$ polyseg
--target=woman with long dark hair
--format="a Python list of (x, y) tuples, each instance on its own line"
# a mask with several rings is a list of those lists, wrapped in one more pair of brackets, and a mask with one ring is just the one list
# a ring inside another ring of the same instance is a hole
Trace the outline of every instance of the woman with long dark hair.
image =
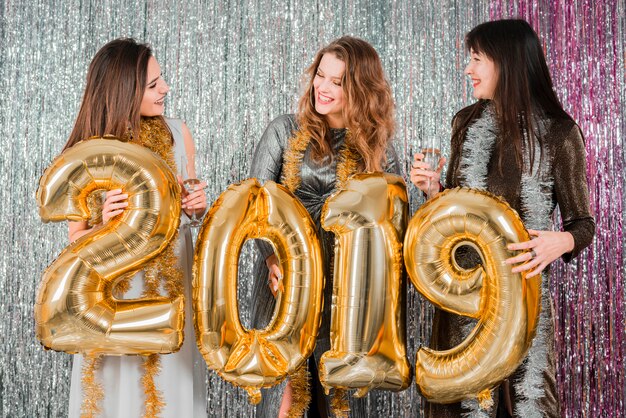
[[(490, 411), (480, 411), (476, 402), (468, 401), (450, 405), (429, 404), (426, 409), (431, 417), (458, 417), (465, 413), (477, 416), (561, 417), (556, 385), (553, 318), (548, 271), (549, 265), (561, 256), (566, 263), (578, 255), (593, 239), (595, 224), (590, 211), (587, 185), (584, 140), (579, 127), (564, 110), (553, 90), (551, 79), (539, 39), (528, 23), (522, 20), (501, 20), (481, 24), (470, 31), (464, 40), (471, 59), (464, 72), (471, 78), (474, 96), (478, 101), (456, 113), (452, 125), (451, 155), (445, 183), (446, 188), (462, 186), (486, 190), (502, 197), (520, 214), (533, 240), (508, 246), (510, 250), (524, 250), (506, 262), (515, 265), (513, 272), (526, 272), (528, 278), (542, 273), (542, 305), (536, 336), (526, 359), (513, 375), (499, 387), (494, 397), (499, 404)], [(476, 322), (437, 309), (433, 325), (432, 348), (439, 350), (449, 349), (463, 341)], [(441, 165), (433, 172), (417, 153), (411, 172), (411, 181), (425, 193), (431, 183), (431, 195), (439, 192)], [(563, 225), (563, 231), (552, 230), (552, 214), (558, 203)], [(459, 261), (469, 267), (480, 262), (476, 253), (469, 252)]]
[[(304, 92), (299, 101), (297, 114), (280, 116), (270, 123), (257, 146), (249, 176), (282, 183), (295, 193), (315, 221), (322, 246), (325, 276), (324, 309), (315, 352), (308, 363), (312, 377), (313, 400), (309, 416), (329, 416), (330, 410), (317, 376), (317, 364), (322, 354), (330, 348), (329, 334), (331, 299), (333, 283), (330, 259), (333, 252), (334, 235), (320, 227), (321, 209), (325, 201), (350, 174), (366, 171), (385, 171), (399, 174), (399, 166), (391, 142), (395, 127), (393, 98), (378, 55), (370, 44), (360, 39), (346, 36), (335, 40), (319, 51), (307, 72), (309, 78)], [(263, 279), (255, 282), (253, 292), (253, 326), (260, 329), (268, 323), (274, 307), (274, 298), (281, 276), (278, 260), (269, 244), (259, 243), (264, 262), (259, 263), (256, 277), (268, 277), (268, 284)], [(264, 417), (277, 417), (281, 403), (280, 416), (285, 416), (291, 405), (291, 388), (288, 384), (283, 395), (281, 390), (272, 390), (264, 395), (257, 412)], [(364, 402), (352, 401), (352, 416), (367, 416), (371, 415), (363, 408)]]
[[(163, 356), (105, 356), (99, 359), (89, 359), (79, 355), (74, 356), (69, 413), (71, 417), (90, 416), (99, 411), (101, 417), (138, 417), (142, 416), (195, 417), (206, 416), (205, 365), (195, 343), (190, 304), (193, 249), (187, 216), (203, 213), (207, 205), (202, 182), (194, 192), (188, 193), (183, 189), (181, 225), (177, 237), (145, 270), (129, 280), (124, 280), (113, 289), (118, 298), (140, 298), (144, 287), (140, 281), (143, 277), (153, 285), (157, 279), (171, 297), (183, 290), (187, 301), (185, 309), (185, 340), (179, 352)], [(145, 146), (165, 160), (172, 171), (176, 173), (182, 160), (195, 152), (194, 143), (188, 128), (181, 120), (162, 117), (164, 104), (169, 88), (162, 76), (160, 67), (149, 46), (138, 43), (132, 39), (117, 39), (106, 44), (96, 53), (89, 67), (84, 96), (73, 130), (64, 150), (91, 136), (101, 137), (109, 135)], [(128, 205), (127, 196), (119, 188), (107, 192), (103, 203), (96, 198), (90, 201), (92, 220), (69, 223), (69, 236), (71, 242), (90, 232), (94, 227), (120, 215)], [(195, 167), (188, 163), (189, 176), (195, 176)]]

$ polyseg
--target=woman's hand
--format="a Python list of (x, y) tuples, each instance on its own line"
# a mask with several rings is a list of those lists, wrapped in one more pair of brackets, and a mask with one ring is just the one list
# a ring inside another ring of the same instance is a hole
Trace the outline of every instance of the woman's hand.
[(540, 273), (550, 264), (564, 254), (570, 252), (574, 249), (574, 240), (572, 235), (568, 232), (544, 231), (530, 230), (528, 231), (533, 239), (524, 242), (508, 245), (508, 250), (531, 250), (507, 259), (505, 263), (510, 264), (524, 263), (514, 267), (511, 272), (516, 273), (532, 270), (525, 277), (530, 278)]
[[(441, 158), (438, 166), (435, 170), (427, 163), (423, 161), (424, 156), (421, 152), (414, 155), (414, 160), (411, 165), (410, 179), (414, 185), (418, 188), (426, 195), (432, 197), (439, 193), (440, 189), (440, 182), (441, 172), (446, 162), (446, 158)], [(430, 192), (428, 189), (430, 183)]]
[(281, 292), (282, 290), (282, 274), (279, 263), (278, 257), (274, 254), (273, 254), (266, 258), (266, 263), (268, 270), (268, 284), (273, 295), (276, 296), (276, 294), (280, 287)]
[(125, 200), (128, 198), (128, 194), (123, 194), (121, 189), (115, 189), (107, 191), (105, 201), (102, 208), (102, 223), (107, 224), (110, 219), (121, 214), (128, 205), (128, 202)]
[(204, 189), (207, 185), (206, 181), (202, 181), (193, 187), (195, 191), (189, 193), (184, 186), (182, 178), (179, 175), (178, 180), (181, 190), (182, 197), (181, 206), (184, 212), (190, 217), (195, 212), (197, 218), (201, 218), (205, 212), (207, 207), (207, 198)]

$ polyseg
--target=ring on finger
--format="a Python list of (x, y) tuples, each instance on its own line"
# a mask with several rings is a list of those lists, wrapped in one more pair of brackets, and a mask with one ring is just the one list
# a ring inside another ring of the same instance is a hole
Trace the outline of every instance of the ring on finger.
[(531, 257), (531, 259), (533, 259), (537, 257), (537, 253), (536, 252), (534, 249), (531, 249), (530, 253)]

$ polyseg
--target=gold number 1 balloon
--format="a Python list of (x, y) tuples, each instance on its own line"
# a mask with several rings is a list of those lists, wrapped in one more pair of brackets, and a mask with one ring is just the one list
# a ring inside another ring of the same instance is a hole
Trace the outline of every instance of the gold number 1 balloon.
[(87, 198), (93, 191), (120, 188), (128, 195), (129, 205), (122, 214), (79, 239), (66, 248), (45, 272), (38, 293), (35, 308), (36, 335), (46, 348), (72, 353), (101, 354), (111, 355), (165, 353), (176, 351), (183, 342), (183, 300), (162, 297), (130, 300), (119, 300), (112, 296), (112, 289), (119, 280), (140, 270), (143, 265), (162, 251), (175, 234), (179, 223), (180, 203), (179, 186), (168, 165), (145, 147), (110, 139), (91, 139), (77, 144), (56, 158), (41, 178), (36, 197), (43, 222), (68, 220), (77, 221), (89, 219)]
[[(260, 402), (260, 388), (274, 385), (299, 368), (313, 351), (321, 317), (322, 305), (323, 273), (321, 251), (314, 224), (307, 211), (285, 187), (270, 181), (262, 187), (256, 179), (249, 179), (239, 184), (230, 186), (214, 204), (204, 222), (198, 238), (194, 262), (194, 276), (193, 299), (197, 344), (208, 365), (227, 381), (247, 389), (252, 403)], [(241, 249), (246, 239), (263, 239), (272, 243), (284, 273), (283, 290), (279, 293), (273, 317), (264, 330), (245, 329), (239, 319), (237, 295), (238, 262)]]
[(331, 350), (324, 353), (320, 361), (320, 379), (325, 388), (356, 389), (356, 397), (364, 396), (370, 389), (403, 390), (410, 385), (410, 367), (406, 357), (404, 323), (402, 241), (408, 218), (408, 207), (405, 183), (401, 178), (390, 174), (357, 174), (348, 181), (346, 187), (333, 195), (326, 201), (322, 214), (322, 226), (336, 234), (332, 311), (331, 316)]
[[(442, 193), (419, 209), (410, 222), (405, 239), (404, 256), (407, 269), (413, 283), (422, 294), (438, 307), (456, 314), (476, 318), (478, 322), (475, 328), (461, 344), (447, 351), (436, 351), (423, 347), (417, 352), (416, 367), (416, 381), (421, 392), (428, 400), (438, 403), (451, 403), (474, 397), (488, 404), (490, 389), (514, 372), (526, 355), (535, 334), (540, 306), (540, 277), (526, 279), (524, 274), (512, 274), (512, 265), (505, 264), (504, 260), (515, 255), (506, 248), (507, 244), (528, 240), (529, 236), (516, 212), (504, 201), (485, 192), (468, 189), (452, 189)], [(464, 244), (473, 247), (482, 259), (482, 265), (468, 270), (461, 268), (454, 258), (455, 251)]]

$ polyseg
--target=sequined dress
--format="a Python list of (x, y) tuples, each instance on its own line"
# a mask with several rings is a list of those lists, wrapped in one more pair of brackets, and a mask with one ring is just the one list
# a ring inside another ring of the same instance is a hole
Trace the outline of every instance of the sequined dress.
[[(498, 137), (488, 103), (479, 102), (460, 111), (453, 120), (453, 132), (457, 129), (456, 124), (467, 117), (475, 106), (484, 106), (481, 116), (470, 125), (461, 145), (461, 153), (452, 153), (446, 179), (446, 188), (462, 186), (484, 189), (505, 199), (521, 216), (526, 227), (538, 230), (552, 230), (552, 213), (558, 203), (564, 230), (573, 234), (575, 245), (573, 251), (562, 256), (567, 263), (592, 242), (596, 225), (590, 211), (587, 186), (584, 142), (578, 127), (573, 121), (545, 118), (535, 118), (535, 124), (542, 139), (542, 144), (536, 141), (534, 175), (525, 175), (517, 168), (512, 142), (505, 143), (501, 173), (498, 168), (498, 157), (495, 145)], [(511, 406), (515, 417), (561, 417), (556, 382), (554, 343), (553, 307), (550, 297), (549, 273), (546, 268), (542, 275), (542, 309), (535, 339), (525, 360), (509, 379)], [(437, 350), (445, 350), (460, 344), (474, 327), (473, 320), (436, 309), (430, 346)], [(495, 389), (494, 398), (496, 405), (489, 411), (480, 410), (475, 401), (444, 405), (426, 403), (426, 415), (433, 418), (509, 416), (504, 411), (504, 388)], [(459, 262), (467, 268), (480, 262), (476, 254), (468, 254)]]
[[(314, 161), (311, 155), (311, 145), (305, 152), (300, 171), (301, 183), (295, 194), (310, 214), (316, 225), (321, 244), (324, 263), (325, 284), (324, 291), (324, 305), (321, 325), (314, 353), (309, 362), (309, 370), (312, 375), (314, 397), (308, 416), (318, 415), (313, 411), (319, 411), (320, 416), (331, 416), (328, 406), (330, 400), (322, 394), (318, 379), (314, 376), (317, 372), (316, 365), (322, 354), (330, 349), (330, 341), (329, 337), (332, 288), (332, 278), (331, 259), (334, 249), (334, 234), (323, 229), (320, 223), (322, 207), (326, 200), (335, 190), (337, 158), (344, 145), (346, 129), (331, 129), (333, 159), (327, 158), (319, 162)], [(256, 148), (249, 175), (262, 181), (270, 180), (280, 182), (282, 173), (283, 157), (288, 141), (298, 129), (294, 115), (281, 115), (270, 123)], [(251, 305), (252, 307), (252, 327), (262, 329), (269, 323), (274, 307), (274, 298), (267, 283), (267, 268), (264, 261), (273, 251), (269, 244), (259, 241), (257, 245), (260, 251), (255, 267)], [(263, 398), (257, 409), (257, 417), (277, 418), (285, 383), (263, 391)], [(366, 398), (358, 399), (350, 397), (351, 417), (368, 417), (372, 414), (366, 410)], [(387, 161), (386, 172), (401, 174), (395, 151), (390, 144), (387, 153)]]
[[(181, 212), (181, 221), (176, 252), (183, 273), (185, 297), (185, 308), (184, 343), (178, 352), (161, 356), (161, 370), (155, 380), (157, 388), (161, 391), (165, 405), (160, 416), (164, 418), (177, 418), (188, 417), (199, 418), (207, 416), (206, 407), (207, 400), (206, 381), (207, 366), (197, 348), (194, 335), (191, 296), (193, 253), (193, 246), (188, 216)], [(96, 374), (96, 381), (104, 386), (104, 398), (101, 403), (101, 418), (139, 418), (144, 416), (144, 390), (141, 380), (143, 373), (143, 356), (105, 356)], [(79, 355), (74, 355), (71, 382), (69, 412), (69, 418), (79, 418), (82, 399), (81, 384), (83, 357)], [(186, 153), (182, 133), (182, 121), (177, 119), (165, 119), (174, 137), (174, 147), (175, 161), (179, 162)], [(141, 296), (144, 275), (140, 272), (133, 277), (131, 289), (125, 294), (124, 298), (135, 298)]]

